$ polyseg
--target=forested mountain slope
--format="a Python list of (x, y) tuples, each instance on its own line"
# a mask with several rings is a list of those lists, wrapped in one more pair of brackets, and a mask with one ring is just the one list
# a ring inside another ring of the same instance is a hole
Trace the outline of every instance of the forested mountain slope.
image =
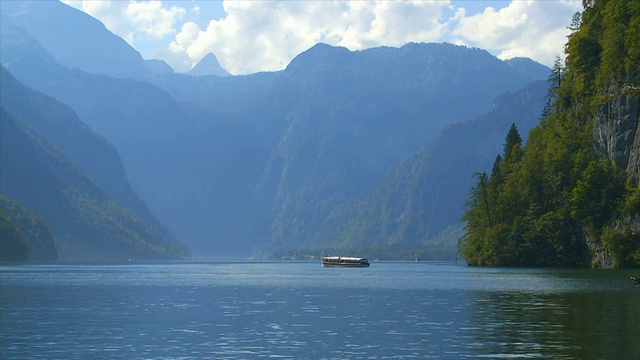
[(526, 132), (537, 124), (544, 105), (548, 86), (545, 81), (536, 81), (517, 91), (504, 94), (496, 98), (491, 111), (471, 120), (454, 123), (445, 127), (428, 145), (393, 165), (373, 193), (362, 201), (332, 212), (332, 216), (325, 219), (325, 231), (314, 234), (310, 239), (314, 241), (312, 246), (283, 251), (279, 255), (295, 256), (312, 255), (317, 256), (327, 252), (347, 253), (357, 252), (371, 258), (398, 259), (408, 259), (415, 257), (425, 259), (454, 259), (457, 251), (456, 244), (462, 229), (459, 220), (463, 213), (464, 206), (476, 169), (490, 169), (496, 152), (500, 151), (504, 128), (514, 123)]
[[(506, 91), (515, 90), (538, 78), (545, 77), (549, 70), (541, 66), (526, 70), (499, 60), (484, 51), (446, 44), (409, 44), (400, 48), (379, 48), (356, 52), (320, 44), (294, 59), (274, 85), (275, 102), (285, 109), (282, 134), (269, 158), (257, 189), (258, 200), (266, 202), (271, 209), (269, 228), (271, 248), (308, 247), (349, 240), (335, 234), (335, 220), (356, 203), (362, 201), (374, 192), (391, 166), (426, 145), (445, 124), (474, 117), (489, 110), (494, 97)], [(380, 243), (381, 237), (368, 239), (372, 243)]]
[(2, 156), (0, 160), (0, 188), (4, 196), (15, 201), (25, 208), (37, 212), (47, 224), (51, 230), (60, 259), (80, 261), (120, 261), (129, 259), (178, 258), (189, 254), (181, 245), (163, 240), (161, 233), (143, 221), (128, 210), (109, 198), (107, 194), (82, 172), (68, 157), (20, 119), (3, 108), (0, 114), (0, 144)]
[(530, 132), (525, 147), (515, 127), (508, 132), (503, 153), (498, 158), (490, 174), (479, 174), (465, 213), (466, 233), (460, 244), (461, 252), (470, 265), (545, 266), (576, 266), (617, 267), (640, 266), (640, 190), (638, 186), (638, 160), (640, 156), (640, 135), (638, 131), (640, 98), (640, 3), (621, 0), (584, 1), (585, 10), (575, 17), (566, 47), (566, 63), (557, 62), (551, 79), (550, 101), (545, 119)]
[(0, 72), (0, 102), (5, 109), (26, 122), (35, 130), (67, 155), (74, 164), (78, 166), (107, 193), (109, 197), (125, 207), (159, 231), (164, 239), (169, 243), (178, 241), (173, 233), (154, 216), (143, 201), (134, 193), (125, 174), (119, 155), (113, 146), (82, 122), (71, 108), (45, 95), (30, 89), (18, 82), (6, 69), (2, 68)]
[[(503, 128), (513, 123), (527, 133), (538, 122), (548, 85), (540, 80), (514, 92), (501, 95), (495, 100), (493, 109), (486, 114), (472, 120), (449, 125), (428, 145), (410, 157), (394, 165), (387, 174), (383, 183), (367, 201), (362, 213), (357, 220), (355, 228), (348, 229), (350, 236), (344, 236), (357, 244), (364, 244), (368, 239), (379, 238), (388, 244), (401, 243), (425, 243), (450, 227), (455, 227), (462, 215), (468, 189), (472, 183), (474, 169), (489, 169), (492, 163), (494, 154), (498, 151)], [(455, 239), (450, 239), (450, 252), (455, 253)]]
[(0, 194), (0, 214), (1, 220), (0, 230), (1, 234), (0, 241), (0, 261), (24, 262), (31, 261), (49, 261), (57, 259), (58, 255), (53, 238), (49, 229), (44, 220), (36, 212), (30, 212), (21, 206), (16, 202), (5, 197)]

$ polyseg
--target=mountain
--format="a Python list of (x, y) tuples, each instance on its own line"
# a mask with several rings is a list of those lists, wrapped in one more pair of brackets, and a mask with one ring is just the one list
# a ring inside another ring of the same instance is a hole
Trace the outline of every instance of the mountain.
[(15, 25), (10, 17), (0, 12), (1, 19), (0, 28), (0, 42), (2, 45), (2, 50), (0, 53), (0, 61), (4, 64), (9, 64), (24, 58), (34, 57), (43, 59), (47, 61), (55, 61), (53, 55), (47, 50), (25, 30)]
[[(484, 51), (446, 44), (410, 44), (402, 48), (382, 48), (356, 52), (320, 44), (297, 56), (284, 71), (229, 78), (175, 76), (156, 77), (151, 81), (173, 96), (189, 114), (198, 118), (198, 132), (187, 145), (199, 149), (190, 153), (208, 153), (211, 160), (202, 162), (196, 171), (198, 182), (191, 182), (192, 195), (159, 201), (158, 213), (171, 220), (176, 231), (187, 239), (201, 239), (205, 233), (216, 240), (190, 240), (196, 252), (225, 247), (231, 251), (241, 249), (243, 244), (269, 250), (313, 246), (307, 239), (319, 238), (333, 226), (326, 219), (368, 196), (376, 189), (389, 167), (427, 144), (441, 127), (451, 122), (470, 118), (489, 110), (494, 97), (505, 91), (515, 90), (536, 79), (546, 79), (550, 70), (541, 66), (529, 73), (517, 63), (502, 62)], [(176, 213), (177, 208), (197, 208), (192, 214)]]
[(485, 51), (447, 44), (409, 44), (399, 48), (379, 48), (359, 51), (319, 44), (296, 57), (284, 71), (229, 77), (156, 74), (139, 81), (91, 74), (40, 59), (25, 59), (9, 64), (9, 69), (19, 81), (68, 105), (97, 133), (103, 136), (116, 147), (135, 190), (154, 213), (198, 254), (246, 254), (256, 247), (268, 252), (290, 248), (317, 247), (316, 241), (331, 233), (335, 216), (370, 196), (379, 186), (390, 167), (425, 146), (447, 124), (475, 117), (490, 110), (495, 97), (507, 91), (514, 91), (535, 80), (546, 79), (549, 69), (525, 61), (503, 62)]
[(230, 75), (226, 70), (221, 67), (216, 57), (213, 53), (209, 53), (199, 61), (192, 69), (187, 72), (188, 75), (192, 75), (196, 76), (203, 75), (213, 75), (221, 77), (230, 76)]
[[(158, 112), (156, 106), (148, 106), (145, 114), (133, 110), (131, 103), (114, 106), (114, 98), (94, 94), (123, 94), (130, 91), (131, 84), (46, 66), (41, 69), (25, 62), (11, 65), (11, 69), (22, 81), (71, 105), (92, 126), (118, 147), (129, 173), (146, 203), (198, 252), (247, 252), (253, 247), (276, 249), (315, 245), (306, 241), (330, 229), (332, 214), (366, 198), (378, 187), (389, 167), (427, 144), (444, 125), (488, 111), (495, 96), (521, 87), (533, 80), (547, 77), (549, 71), (528, 73), (515, 65), (497, 59), (485, 51), (446, 44), (410, 44), (401, 48), (382, 48), (354, 52), (321, 44), (296, 57), (284, 71), (250, 76), (210, 79), (206, 77), (165, 76), (153, 83), (182, 101), (177, 104), (190, 111), (177, 118), (192, 124), (170, 136), (152, 138), (146, 133), (159, 127), (152, 119), (166, 118), (168, 111)], [(127, 126), (115, 126), (102, 115), (115, 108), (126, 118), (130, 113), (147, 115), (127, 120)], [(151, 104), (171, 104), (172, 98), (162, 102), (146, 100), (156, 91), (138, 84), (137, 101)], [(206, 97), (197, 92), (205, 87), (208, 94), (226, 94)], [(105, 92), (112, 85), (122, 91)], [(168, 120), (166, 134), (174, 126)]]
[(4, 16), (10, 18), (14, 25), (25, 31), (53, 55), (57, 62), (65, 66), (83, 70), (89, 73), (102, 74), (118, 77), (128, 77), (139, 78), (150, 74), (141, 55), (123, 40), (106, 29), (102, 23), (90, 16), (58, 1), (3, 1), (1, 10)]
[(148, 70), (154, 74), (170, 74), (174, 73), (174, 71), (169, 64), (162, 60), (154, 59), (153, 59), (144, 60)]
[[(207, 222), (208, 213), (199, 210), (174, 213), (179, 209), (193, 209), (189, 203), (167, 203), (165, 199), (181, 199), (187, 196), (200, 197), (195, 190), (202, 183), (194, 175), (197, 167), (210, 162), (211, 155), (206, 148), (215, 145), (200, 132), (192, 131), (198, 139), (190, 138), (185, 133), (190, 125), (191, 120), (167, 93), (145, 82), (84, 73), (79, 70), (65, 68), (54, 63), (32, 59), (11, 64), (9, 69), (21, 82), (70, 106), (77, 114), (95, 133), (99, 134), (115, 147), (122, 160), (125, 173), (133, 189), (159, 220), (182, 240), (184, 235), (175, 232), (175, 219), (183, 219), (187, 223), (192, 218), (203, 216), (197, 220)], [(165, 212), (165, 206), (169, 207), (170, 213)]]
[(380, 184), (389, 167), (424, 146), (447, 124), (476, 116), (490, 109), (493, 98), (506, 91), (515, 90), (535, 79), (546, 78), (549, 71), (530, 73), (525, 76), (511, 65), (497, 59), (484, 51), (445, 44), (410, 44), (398, 49), (380, 48), (354, 52), (321, 44), (298, 56), (283, 73), (278, 85), (282, 90), (270, 90), (277, 98), (269, 101), (287, 108), (281, 117), (287, 121), (270, 157), (257, 188), (259, 200), (269, 205), (271, 222), (267, 225), (271, 240), (266, 247), (273, 249), (318, 247), (332, 241), (348, 241), (342, 237), (336, 240), (334, 230), (350, 207), (371, 195)]
[(107, 194), (89, 178), (63, 153), (16, 116), (8, 112), (2, 107), (0, 115), (0, 150), (3, 155), (0, 161), (0, 187), (4, 196), (17, 202), (25, 208), (36, 211), (48, 225), (54, 238), (60, 259), (74, 261), (121, 261), (133, 258), (138, 259), (169, 259), (187, 256), (186, 250), (177, 244), (165, 242), (159, 232), (128, 210), (109, 198)]
[(525, 74), (539, 73), (537, 74), (548, 74), (549, 68), (528, 58), (517, 57), (511, 59), (505, 60), (505, 63), (513, 67), (514, 70), (523, 72), (523, 76)]
[[(548, 86), (545, 81), (536, 81), (519, 90), (501, 95), (495, 101), (491, 111), (472, 120), (448, 125), (425, 147), (394, 165), (387, 173), (383, 181), (373, 194), (362, 203), (343, 215), (346, 220), (333, 237), (340, 240), (333, 247), (360, 247), (375, 244), (399, 244), (404, 245), (421, 244), (446, 252), (449, 258), (455, 258), (457, 237), (443, 239), (443, 234), (455, 228), (462, 216), (469, 189), (472, 185), (474, 172), (484, 170), (489, 171), (502, 146), (501, 142), (507, 129), (513, 123), (525, 133), (537, 124), (545, 102)], [(431, 254), (426, 253), (421, 257), (425, 258)]]
[(4, 108), (26, 122), (35, 130), (62, 151), (114, 200), (128, 209), (159, 231), (165, 242), (178, 244), (178, 240), (173, 233), (154, 216), (143, 201), (135, 194), (130, 185), (127, 178), (119, 156), (114, 147), (84, 124), (70, 108), (45, 95), (34, 91), (19, 83), (6, 69), (2, 68), (0, 72), (0, 102)]

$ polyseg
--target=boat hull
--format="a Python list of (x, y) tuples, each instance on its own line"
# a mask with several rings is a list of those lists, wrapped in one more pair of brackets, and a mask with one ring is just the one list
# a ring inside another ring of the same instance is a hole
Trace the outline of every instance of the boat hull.
[(323, 263), (323, 267), (369, 267), (370, 265), (369, 263), (365, 264), (329, 264)]

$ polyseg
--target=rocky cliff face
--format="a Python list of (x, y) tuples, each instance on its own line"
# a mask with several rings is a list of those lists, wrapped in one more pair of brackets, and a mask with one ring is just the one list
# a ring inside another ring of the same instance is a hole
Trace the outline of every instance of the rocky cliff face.
[(640, 178), (640, 131), (638, 131), (640, 111), (640, 97), (635, 94), (629, 96), (631, 89), (624, 87), (615, 91), (615, 96), (597, 113), (594, 128), (594, 135), (597, 149), (608, 156), (626, 172), (630, 179), (632, 184), (638, 186)]
[[(640, 186), (640, 133), (639, 129), (640, 119), (640, 97), (637, 90), (628, 86), (609, 88), (609, 94), (614, 94), (608, 102), (597, 112), (594, 127), (594, 135), (596, 147), (599, 152), (605, 154), (624, 170), (633, 186)], [(599, 246), (600, 241), (587, 237), (587, 242), (593, 253), (592, 266), (606, 268), (616, 267), (616, 260), (607, 248)], [(620, 237), (630, 234), (640, 234), (640, 216), (636, 214), (627, 214), (619, 217), (613, 224), (614, 232)]]

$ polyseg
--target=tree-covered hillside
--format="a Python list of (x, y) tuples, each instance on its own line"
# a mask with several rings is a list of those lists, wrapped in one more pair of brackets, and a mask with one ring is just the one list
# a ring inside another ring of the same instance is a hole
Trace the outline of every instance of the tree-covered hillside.
[[(156, 259), (179, 258), (188, 255), (187, 250), (178, 243), (164, 241), (160, 232), (108, 197), (106, 193), (89, 178), (62, 152), (20, 119), (8, 112), (2, 106), (0, 114), (0, 187), (3, 195), (15, 201), (30, 211), (36, 211), (48, 225), (54, 238), (57, 250), (62, 260), (101, 261), (135, 259)], [(14, 216), (12, 223), (14, 227), (19, 227), (20, 222), (16, 221)]]
[(71, 108), (43, 94), (26, 87), (15, 79), (9, 71), (2, 67), (0, 71), (0, 103), (8, 111), (31, 126), (36, 132), (44, 137), (53, 145), (59, 149), (90, 178), (112, 199), (132, 212), (160, 232), (164, 240), (168, 243), (180, 243), (175, 235), (153, 215), (146, 205), (131, 188), (118, 153), (112, 145), (82, 122)]
[(532, 83), (516, 91), (503, 94), (495, 99), (491, 111), (470, 120), (458, 122), (445, 127), (429, 144), (392, 166), (387, 172), (382, 181), (372, 194), (362, 201), (333, 209), (332, 216), (325, 219), (323, 230), (309, 236), (309, 240), (314, 242), (314, 246), (306, 248), (300, 247), (278, 253), (275, 257), (288, 256), (298, 257), (317, 256), (329, 253), (356, 253), (369, 258), (404, 260), (418, 258), (425, 260), (453, 260), (456, 255), (456, 242), (463, 230), (459, 220), (463, 213), (468, 188), (473, 184), (474, 169), (490, 169), (496, 152), (500, 151), (503, 128), (514, 122), (521, 128), (527, 131), (538, 124), (548, 87), (544, 80)]
[[(277, 102), (284, 126), (272, 151), (256, 188), (262, 207), (270, 210), (268, 228), (270, 242), (262, 244), (263, 248), (280, 249), (316, 248), (329, 245), (356, 243), (355, 235), (337, 232), (352, 214), (353, 206), (371, 196), (380, 185), (390, 167), (424, 147), (448, 124), (475, 117), (490, 110), (495, 97), (508, 91), (515, 91), (534, 80), (546, 77), (548, 69), (538, 64), (532, 71), (526, 64), (510, 64), (497, 59), (485, 51), (447, 44), (408, 44), (400, 48), (377, 48), (356, 52), (320, 44), (297, 56), (276, 81), (273, 88), (279, 97)], [(386, 232), (374, 232), (360, 239), (369, 244), (390, 243)], [(419, 240), (407, 232), (393, 242), (413, 243)]]
[(28, 211), (18, 204), (18, 203), (0, 195), (0, 215), (1, 219), (0, 240), (0, 261), (48, 261), (57, 259), (58, 255), (55, 247), (54, 240), (47, 225), (44, 221), (37, 213)]
[(525, 147), (516, 127), (509, 129), (502, 154), (498, 155), (490, 175), (479, 173), (469, 199), (464, 217), (466, 232), (459, 244), (460, 252), (470, 265), (627, 267), (640, 265), (640, 191), (638, 186), (640, 142), (638, 130), (640, 63), (640, 2), (620, 0), (584, 1), (584, 11), (574, 17), (571, 34), (566, 45), (566, 60), (564, 65), (558, 61), (550, 78), (549, 105), (540, 124), (530, 132)]
[(455, 230), (464, 209), (466, 191), (473, 182), (472, 176), (475, 168), (489, 169), (496, 151), (500, 129), (515, 121), (519, 126), (527, 131), (537, 124), (547, 87), (544, 81), (537, 81), (515, 92), (500, 95), (495, 101), (492, 111), (474, 119), (449, 125), (428, 145), (406, 159), (394, 165), (387, 173), (382, 183), (370, 197), (353, 211), (357, 215), (349, 224), (340, 238), (352, 244), (365, 244), (373, 239), (390, 244), (421, 244), (447, 252), (450, 259), (455, 256), (455, 245), (457, 237), (449, 238), (460, 231)]

